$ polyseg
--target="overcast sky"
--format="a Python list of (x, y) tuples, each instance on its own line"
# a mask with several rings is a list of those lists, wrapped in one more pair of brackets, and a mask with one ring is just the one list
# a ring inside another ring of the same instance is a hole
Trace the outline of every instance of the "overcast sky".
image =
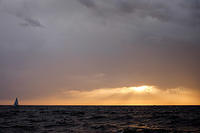
[(173, 1), (161, 0), (13, 0), (0, 0), (0, 101), (7, 101), (12, 100), (17, 96), (25, 101), (56, 96), (65, 98), (72, 94), (71, 90), (78, 92), (91, 92), (104, 88), (118, 88), (147, 85), (154, 86), (162, 91), (175, 88), (186, 88), (192, 92), (195, 91), (199, 96), (200, 76), (200, 0), (177, 0)]

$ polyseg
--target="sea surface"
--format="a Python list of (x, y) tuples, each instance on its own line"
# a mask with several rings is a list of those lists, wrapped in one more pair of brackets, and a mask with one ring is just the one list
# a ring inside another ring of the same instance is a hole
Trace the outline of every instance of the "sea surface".
[(17, 107), (9, 106), (0, 106), (0, 133), (138, 133), (169, 133), (200, 133), (200, 106), (21, 106)]

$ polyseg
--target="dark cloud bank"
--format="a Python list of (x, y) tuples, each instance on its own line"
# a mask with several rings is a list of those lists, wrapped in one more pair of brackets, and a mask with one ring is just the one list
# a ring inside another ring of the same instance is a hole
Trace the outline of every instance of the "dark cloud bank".
[(43, 96), (44, 97), (53, 94), (59, 94), (62, 90), (75, 89), (87, 89), (147, 85), (153, 85), (163, 89), (180, 87), (184, 87), (194, 89), (199, 89), (200, 83), (200, 60), (200, 4), (199, 0), (177, 0), (173, 1), (161, 0), (66, 0), (37, 0), (33, 1), (29, 0), (19, 0), (13, 1), (1, 0), (0, 5), (0, 99), (10, 99), (17, 95), (25, 99)]

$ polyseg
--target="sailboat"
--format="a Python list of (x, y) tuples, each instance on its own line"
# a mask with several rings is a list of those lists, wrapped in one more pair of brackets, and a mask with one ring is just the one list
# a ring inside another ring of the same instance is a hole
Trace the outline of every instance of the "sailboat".
[(19, 106), (18, 100), (17, 97), (14, 103), (14, 106)]

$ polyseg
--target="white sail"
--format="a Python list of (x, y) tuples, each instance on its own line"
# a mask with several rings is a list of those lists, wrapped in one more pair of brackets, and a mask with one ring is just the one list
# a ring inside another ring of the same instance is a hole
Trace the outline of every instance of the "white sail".
[(14, 103), (14, 106), (18, 106), (19, 104), (18, 105), (18, 100), (17, 97)]

